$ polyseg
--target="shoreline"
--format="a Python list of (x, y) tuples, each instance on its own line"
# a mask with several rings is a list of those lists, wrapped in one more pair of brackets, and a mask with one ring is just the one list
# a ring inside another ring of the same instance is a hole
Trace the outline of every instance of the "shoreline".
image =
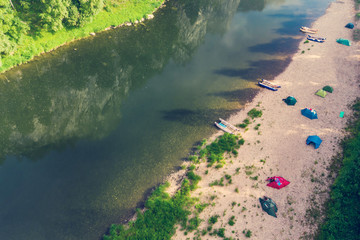
[[(354, 43), (349, 47), (336, 43), (336, 38), (345, 38), (352, 39), (352, 31), (343, 27), (354, 20), (354, 1), (346, 0), (341, 2), (337, 1), (330, 3), (324, 14), (310, 25), (320, 30), (317, 36), (327, 37), (327, 41), (323, 44), (312, 42), (305, 44), (306, 34), (300, 43), (297, 52), (292, 55), (290, 65), (272, 81), (282, 86), (276, 93), (265, 89), (259, 92), (252, 101), (246, 104), (243, 110), (226, 120), (235, 125), (241, 123), (250, 109), (257, 108), (263, 110), (263, 117), (250, 124), (248, 131), (242, 131), (241, 135), (245, 140), (245, 145), (240, 148), (238, 158), (226, 159), (227, 163), (222, 169), (207, 168), (205, 163), (198, 164), (195, 173), (201, 176), (198, 189), (192, 193), (192, 197), (198, 197), (201, 203), (211, 204), (198, 216), (203, 220), (198, 229), (206, 229), (211, 216), (220, 215), (219, 221), (213, 225), (213, 229), (222, 227), (226, 229), (225, 236), (239, 238), (244, 237), (243, 230), (251, 230), (253, 239), (297, 239), (304, 236), (310, 237), (316, 232), (321, 216), (317, 216), (324, 202), (328, 197), (330, 185), (333, 179), (327, 178), (327, 170), (339, 149), (339, 142), (345, 136), (344, 129), (347, 119), (352, 115), (349, 106), (358, 96), (359, 89), (356, 80), (358, 75), (359, 57), (359, 44)], [(279, 209), (276, 227), (274, 225), (274, 219), (259, 209), (258, 198), (264, 195), (270, 196), (277, 204)], [(282, 176), (292, 183), (284, 189), (278, 190), (266, 187), (265, 179), (271, 176)], [(178, 183), (184, 176), (187, 170), (180, 170), (166, 178), (171, 185), (167, 192), (172, 194), (180, 187)], [(319, 149), (305, 144), (306, 136), (317, 134), (324, 140)], [(319, 120), (311, 120), (301, 116), (300, 110), (306, 107), (315, 108), (319, 115)], [(232, 185), (208, 187), (210, 183), (223, 177), (225, 173), (232, 175)], [(334, 86), (334, 92), (327, 95), (324, 99), (313, 94), (326, 85)], [(186, 234), (179, 227), (173, 239), (191, 239), (196, 236), (193, 231)], [(294, 106), (288, 106), (280, 100), (288, 96), (294, 96), (299, 102)], [(243, 171), (250, 166), (254, 166), (254, 173), (248, 176)], [(220, 131), (208, 138), (208, 143), (224, 133)], [(227, 224), (231, 215), (235, 215), (235, 224), (231, 226)], [(207, 234), (202, 238), (207, 239), (218, 238)], [(254, 131), (255, 124), (261, 124), (258, 131)], [(341, 111), (345, 112), (345, 118), (338, 117)], [(241, 169), (240, 174), (236, 174), (237, 167)], [(249, 177), (256, 177), (260, 180), (255, 181)], [(235, 193), (235, 188), (239, 188), (239, 193)], [(204, 174), (207, 169), (210, 174)], [(184, 165), (191, 165), (189, 161)], [(215, 194), (215, 199), (211, 200)]]
[[(93, 29), (98, 27), (96, 26), (90, 26), (102, 21), (102, 19), (98, 19), (88, 23), (84, 26), (80, 28), (76, 28), (71, 30), (72, 34), (72, 39), (68, 39), (64, 42), (48, 49), (47, 43), (43, 43), (46, 40), (54, 41), (58, 35), (62, 35), (62, 32), (68, 32), (68, 29), (62, 30), (53, 34), (49, 32), (44, 32), (44, 35), (52, 35), (51, 39), (46, 39), (47, 37), (43, 37), (36, 41), (30, 37), (25, 41), (32, 42), (29, 44), (25, 44), (18, 46), (18, 49), (24, 48), (25, 50), (33, 45), (39, 44), (43, 51), (33, 53), (30, 59), (24, 59), (23, 52), (17, 52), (2, 59), (0, 58), (0, 74), (4, 73), (16, 67), (34, 61), (38, 57), (44, 54), (49, 53), (61, 47), (86, 38), (94, 37), (98, 34), (112, 29), (115, 29), (126, 26), (135, 26), (144, 22), (150, 20), (154, 18), (154, 14), (157, 10), (166, 6), (167, 0), (161, 0), (162, 2), (159, 6), (153, 9), (151, 13), (146, 13), (146, 18), (142, 18), (133, 22), (129, 19), (120, 22), (114, 25), (108, 22), (107, 27), (103, 27), (99, 30)], [(4, 67), (4, 70), (2, 67), (6, 61), (13, 62), (8, 66)], [(104, 9), (97, 15), (93, 17), (96, 18), (101, 14), (107, 10)], [(120, 12), (124, 9), (117, 9), (118, 12)], [(21, 60), (17, 59), (19, 53), (21, 55), (19, 59)], [(84, 31), (87, 33), (78, 33)]]

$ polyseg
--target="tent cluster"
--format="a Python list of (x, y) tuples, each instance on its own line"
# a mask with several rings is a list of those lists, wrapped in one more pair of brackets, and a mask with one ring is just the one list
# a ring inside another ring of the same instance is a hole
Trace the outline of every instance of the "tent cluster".
[[(270, 215), (277, 218), (276, 214), (278, 210), (275, 202), (270, 198), (265, 196), (262, 198), (258, 198), (263, 211), (267, 212)], [(270, 177), (265, 180), (268, 182), (267, 186), (277, 189), (280, 189), (290, 184), (291, 183), (282, 177), (278, 176)], [(306, 140), (306, 145), (314, 144), (315, 149), (319, 148), (322, 140), (319, 136), (315, 135), (310, 135)], [(318, 119), (317, 113), (314, 109), (310, 108), (305, 108), (301, 110), (301, 114), (306, 117), (312, 120), (314, 119)], [(327, 85), (317, 91), (315, 95), (325, 98), (326, 95), (333, 92), (333, 87)], [(294, 106), (297, 102), (296, 98), (292, 96), (288, 96), (286, 99), (282, 99), (286, 104), (290, 106)], [(337, 42), (345, 45), (350, 46), (351, 44), (349, 40), (340, 38), (336, 40)], [(345, 26), (353, 30), (354, 26), (351, 22)], [(340, 112), (340, 117), (344, 117), (344, 112)]]
[[(336, 43), (337, 41), (340, 45), (341, 44), (348, 46), (351, 46), (351, 44), (350, 40), (342, 38), (338, 38), (337, 40), (336, 38)], [(354, 27), (354, 24), (353, 23), (349, 23), (344, 27), (351, 29), (355, 28)]]
[(326, 98), (324, 97), (328, 94), (326, 93), (331, 93), (333, 92), (333, 88), (332, 87), (327, 85), (328, 86), (325, 86), (321, 89), (316, 92), (315, 95), (317, 95), (321, 97)]

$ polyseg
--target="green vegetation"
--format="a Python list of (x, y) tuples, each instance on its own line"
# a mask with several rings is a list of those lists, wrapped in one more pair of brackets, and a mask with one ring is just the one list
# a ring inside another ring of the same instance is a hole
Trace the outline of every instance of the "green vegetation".
[[(112, 225), (107, 235), (104, 236), (104, 240), (137, 239), (170, 239), (175, 232), (175, 225), (180, 224), (182, 229), (190, 232), (197, 229), (202, 220), (197, 216), (210, 204), (206, 203), (200, 203), (196, 204), (197, 199), (190, 197), (190, 192), (196, 189), (198, 183), (202, 178), (194, 173), (196, 166), (193, 164), (188, 167), (186, 177), (183, 181), (181, 187), (174, 196), (170, 197), (164, 190), (170, 185), (167, 183), (159, 187), (154, 191), (146, 202), (144, 213), (137, 209), (137, 219), (125, 225)], [(226, 133), (199, 151), (198, 156), (194, 155), (189, 158), (194, 159), (198, 159), (192, 163), (199, 163), (199, 159), (206, 157), (210, 165), (216, 163), (223, 164), (223, 153), (233, 153), (234, 150), (240, 147), (240, 141), (238, 136)], [(216, 185), (223, 186), (225, 178), (230, 185), (232, 179), (231, 175), (226, 174), (219, 180), (214, 181), (211, 185)], [(208, 221), (210, 225), (207, 230), (203, 230), (202, 233), (204, 235), (212, 230), (212, 225), (218, 221), (219, 214), (211, 217)], [(220, 236), (225, 236), (225, 229), (220, 228), (219, 230), (214, 230), (213, 234)], [(216, 195), (213, 195), (210, 200), (215, 200)], [(194, 217), (188, 219), (193, 211)], [(202, 141), (202, 145), (206, 143), (206, 141)]]
[(304, 44), (309, 43), (309, 40), (305, 40), (307, 41), (304, 41)]
[[(131, 239), (170, 239), (175, 232), (175, 224), (180, 223), (185, 230), (188, 220), (188, 216), (192, 213), (188, 210), (195, 200), (190, 197), (191, 182), (185, 179), (182, 184), (181, 189), (171, 198), (164, 190), (170, 185), (167, 183), (157, 188), (148, 199), (145, 204), (146, 211), (143, 213), (139, 210), (137, 210), (137, 217), (136, 221), (130, 222), (127, 227), (113, 224), (110, 229), (108, 235), (104, 235), (104, 240)], [(193, 223), (196, 220), (192, 220)]]
[(353, 40), (356, 41), (360, 41), (360, 29), (355, 29), (353, 32)]
[(210, 183), (209, 186), (224, 186), (223, 182), (224, 180), (223, 176), (220, 180), (216, 180)]
[(204, 203), (202, 204), (196, 204), (195, 206), (195, 210), (196, 208), (199, 213), (201, 213), (209, 204), (208, 203)]
[(247, 118), (243, 120), (243, 123), (236, 125), (241, 128), (246, 128), (250, 123), (250, 119)]
[(217, 232), (217, 234), (219, 237), (223, 237), (224, 239), (225, 235), (225, 229), (224, 228), (220, 228)]
[(233, 226), (235, 223), (234, 219), (235, 221), (235, 216), (233, 216), (229, 219), (228, 224), (231, 226)]
[(188, 224), (186, 230), (191, 232), (192, 231), (198, 228), (202, 220), (197, 216), (196, 216), (192, 218), (188, 221)]
[(4, 71), (16, 65), (29, 61), (34, 57), (44, 52), (47, 52), (61, 45), (70, 41), (88, 36), (92, 32), (99, 32), (111, 26), (115, 26), (127, 22), (135, 22), (144, 18), (162, 4), (164, 0), (56, 0), (40, 1), (22, 0), (10, 1), (4, 0), (0, 0), (0, 14), (2, 17), (0, 21), (0, 72)]
[(219, 220), (217, 219), (221, 216), (217, 215), (213, 215), (215, 216), (210, 217), (208, 221), (209, 224), (214, 224)]
[(249, 230), (243, 230), (244, 235), (248, 238), (250, 238), (252, 236), (252, 232)]
[(257, 168), (253, 165), (249, 166), (245, 166), (245, 174), (248, 176), (253, 174), (256, 169)]
[(190, 159), (188, 160), (196, 164), (199, 163), (199, 160), (198, 156), (194, 155), (190, 156), (189, 157), (188, 159)]
[(262, 116), (262, 111), (260, 110), (256, 110), (258, 109), (254, 108), (252, 109), (248, 112), (248, 116), (253, 119), (256, 118), (258, 118)]
[(360, 236), (360, 220), (359, 216), (360, 208), (359, 202), (360, 184), (359, 185), (360, 170), (360, 100), (357, 100), (353, 107), (354, 113), (354, 118), (349, 122), (346, 130), (350, 133), (348, 137), (344, 139), (342, 143), (343, 155), (337, 159), (334, 163), (333, 169), (341, 169), (332, 187), (331, 197), (327, 205), (328, 210), (327, 211), (325, 222), (321, 229), (318, 239), (324, 240), (333, 239), (345, 239), (349, 240), (356, 239)]
[(219, 168), (223, 166), (224, 162), (221, 160), (223, 160), (223, 156), (224, 152), (233, 153), (236, 157), (237, 153), (236, 149), (240, 148), (240, 144), (236, 143), (239, 138), (240, 137), (227, 133), (225, 133), (225, 134), (216, 139), (216, 140), (209, 145), (199, 151), (199, 157), (200, 159), (206, 156), (208, 162), (208, 166), (212, 166), (213, 164), (217, 163), (216, 168)]

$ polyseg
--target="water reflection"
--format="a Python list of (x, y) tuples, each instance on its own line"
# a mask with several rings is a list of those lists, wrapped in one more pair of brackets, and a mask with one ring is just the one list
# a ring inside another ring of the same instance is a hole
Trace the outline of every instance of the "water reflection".
[[(282, 22), (292, 19), (278, 18), (276, 14), (289, 13), (278, 6), (272, 11), (264, 13), (253, 11), (238, 12), (240, 0), (223, 1), (219, 0), (182, 0), (167, 2), (167, 6), (159, 10), (154, 19), (134, 27), (126, 27), (99, 34), (95, 37), (76, 42), (40, 57), (34, 61), (0, 75), (0, 124), (0, 158), (7, 159), (0, 167), (0, 218), (0, 239), (98, 239), (112, 223), (117, 223), (127, 218), (141, 202), (147, 190), (154, 187), (181, 162), (195, 142), (216, 131), (212, 124), (219, 117), (225, 118), (238, 109), (255, 93), (253, 81), (260, 75), (280, 73), (289, 60), (287, 53), (277, 57), (266, 49), (277, 45), (265, 45), (278, 37), (275, 30), (283, 27)], [(275, 6), (279, 1), (265, 1), (265, 6)]]
[(28, 64), (14, 69), (1, 76), (5, 80), (0, 83), (0, 113), (0, 122), (3, 127), (0, 132), (0, 159), (3, 161), (7, 155), (23, 156), (35, 160), (42, 157), (49, 149), (59, 149), (80, 139), (100, 139), (106, 136), (116, 128), (121, 115), (121, 103), (131, 90), (144, 85), (148, 79), (161, 72), (170, 59), (183, 64), (190, 60), (195, 51), (203, 42), (207, 32), (218, 33), (226, 30), (240, 0), (229, 1), (225, 4), (218, 0), (210, 1), (177, 1), (169, 2), (167, 8), (158, 11), (156, 19), (134, 27), (128, 27), (100, 34), (96, 38), (83, 40), (62, 48), (56, 52), (42, 56)]

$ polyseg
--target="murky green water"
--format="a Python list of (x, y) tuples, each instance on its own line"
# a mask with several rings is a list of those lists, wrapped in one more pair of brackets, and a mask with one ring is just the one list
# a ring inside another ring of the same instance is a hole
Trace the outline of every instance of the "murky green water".
[(95, 37), (76, 42), (40, 57), (34, 61), (0, 75), (0, 239), (32, 240), (99, 239), (111, 224), (125, 220), (143, 200), (150, 190), (181, 163), (195, 142), (217, 131), (212, 124), (219, 117), (225, 118), (239, 109), (258, 92), (255, 81), (259, 77), (272, 78), (287, 66), (290, 54), (297, 50), (299, 26), (308, 24), (325, 11), (329, 0), (312, 1), (308, 0), (228, 0), (181, 0), (170, 2), (155, 14), (156, 18), (136, 27), (127, 27), (99, 34)]

